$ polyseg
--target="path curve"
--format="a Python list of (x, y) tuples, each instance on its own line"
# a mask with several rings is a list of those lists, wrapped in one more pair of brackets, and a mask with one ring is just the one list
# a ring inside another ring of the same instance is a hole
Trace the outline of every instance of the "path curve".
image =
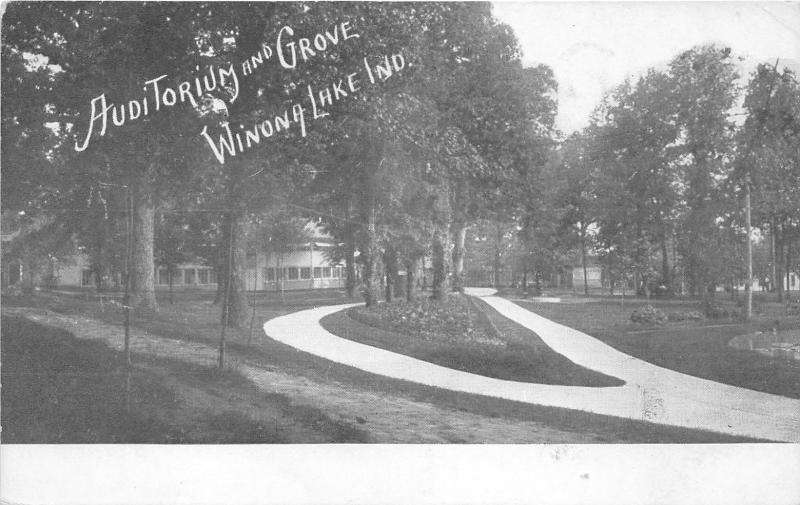
[(480, 297), (504, 316), (532, 330), (554, 350), (580, 365), (625, 380), (624, 386), (603, 388), (536, 384), (496, 379), (456, 370), (335, 336), (319, 325), (322, 317), (360, 304), (319, 307), (275, 318), (264, 323), (264, 332), (271, 338), (306, 352), (372, 373), (440, 388), (546, 406), (558, 407), (671, 425), (779, 441), (800, 442), (800, 401), (722, 384), (686, 375), (651, 364), (620, 352), (590, 336), (544, 318), (494, 294), (493, 289), (468, 289), (468, 294)]

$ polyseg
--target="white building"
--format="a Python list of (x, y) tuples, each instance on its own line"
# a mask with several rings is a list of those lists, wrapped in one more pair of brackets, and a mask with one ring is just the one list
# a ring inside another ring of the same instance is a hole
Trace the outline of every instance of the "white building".
[[(346, 270), (342, 264), (330, 261), (327, 253), (335, 246), (334, 241), (311, 223), (306, 229), (310, 237), (307, 242), (286, 247), (283, 253), (269, 253), (261, 252), (248, 254), (246, 262), (246, 290), (287, 290), (341, 288), (345, 286)], [(87, 287), (94, 287), (96, 283), (90, 264), (88, 256), (79, 253), (68, 261), (54, 263), (48, 276), (50, 286)], [(213, 266), (197, 263), (186, 263), (178, 266), (172, 273), (172, 289), (217, 289), (217, 272)], [(170, 277), (167, 268), (162, 266), (154, 266), (155, 286), (157, 290), (165, 290), (170, 288)], [(122, 287), (121, 278), (107, 280), (109, 287)], [(8, 276), (16, 281), (19, 276)]]
[(572, 268), (572, 276), (573, 288), (577, 290), (584, 290), (584, 280), (589, 288), (600, 288), (604, 287), (603, 282), (603, 274), (602, 267), (597, 265), (587, 265), (586, 270), (586, 276), (584, 279), (584, 270), (581, 266)]

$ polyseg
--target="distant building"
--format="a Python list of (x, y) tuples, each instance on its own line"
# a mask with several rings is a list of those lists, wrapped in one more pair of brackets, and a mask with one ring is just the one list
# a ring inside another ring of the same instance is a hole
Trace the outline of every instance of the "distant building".
[[(331, 261), (327, 253), (335, 246), (334, 240), (310, 224), (308, 230), (310, 237), (308, 242), (285, 247), (287, 252), (248, 254), (246, 266), (246, 290), (286, 290), (340, 288), (345, 286), (346, 270), (342, 264)], [(64, 261), (53, 261), (44, 269), (33, 276), (35, 284), (51, 287), (69, 287), (88, 288), (95, 287), (97, 283), (87, 254), (79, 253)], [(218, 274), (213, 266), (200, 263), (185, 263), (177, 266), (172, 273), (172, 289), (217, 289)], [(2, 279), (4, 287), (20, 282), (24, 273), (21, 262), (5, 256), (2, 263)], [(155, 289), (165, 290), (170, 288), (170, 276), (166, 267), (154, 265)], [(105, 283), (111, 288), (122, 288), (122, 278), (117, 274), (114, 278), (106, 279)], [(3, 245), (7, 244), (15, 237), (3, 234)]]
[(586, 272), (586, 277), (584, 277), (584, 271), (582, 266), (574, 267), (572, 270), (572, 285), (575, 290), (583, 290), (585, 285), (591, 288), (600, 288), (607, 287), (604, 283), (603, 267), (596, 265), (587, 265)]

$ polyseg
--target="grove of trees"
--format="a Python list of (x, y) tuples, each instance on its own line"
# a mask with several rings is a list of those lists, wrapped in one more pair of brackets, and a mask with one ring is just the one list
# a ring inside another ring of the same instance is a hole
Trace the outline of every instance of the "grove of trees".
[(600, 260), (612, 291), (629, 281), (644, 296), (656, 288), (663, 292), (711, 296), (718, 286), (746, 285), (746, 245), (745, 194), (748, 183), (752, 190), (752, 241), (754, 245), (754, 276), (777, 291), (783, 300), (783, 279), (800, 267), (797, 259), (800, 188), (800, 87), (793, 72), (775, 62), (760, 64), (743, 87), (731, 49), (710, 45), (694, 47), (676, 56), (664, 69), (651, 69), (637, 80), (628, 80), (609, 92), (597, 108), (589, 125), (566, 139), (543, 166), (541, 184), (547, 191), (518, 223), (521, 252), (543, 272), (565, 265), (585, 265), (587, 254)]
[[(623, 83), (607, 95), (587, 128), (562, 140), (555, 127), (557, 82), (549, 67), (524, 68), (515, 34), (493, 17), (489, 3), (282, 2), (18, 3), (7, 5), (2, 31), (2, 206), (39, 229), (26, 257), (68, 256), (70, 244), (89, 254), (99, 290), (124, 284), (128, 268), (132, 306), (157, 311), (152, 267), (156, 262), (170, 269), (189, 258), (216, 266), (223, 320), (233, 327), (247, 325), (246, 258), (250, 249), (279, 251), (300, 234), (297, 219), (318, 221), (337, 241), (336, 255), (346, 263), (348, 293), (362, 292), (366, 303), (417, 295), (413, 275), (425, 257), (433, 264), (432, 293), (437, 300), (462, 287), (472, 236), (501, 262), (513, 262), (536, 280), (566, 264), (586, 264), (588, 255), (598, 257), (615, 283), (631, 278), (645, 291), (656, 285), (673, 292), (707, 293), (717, 285), (742, 279), (744, 266), (743, 187), (751, 185), (756, 234), (772, 247), (766, 257), (773, 280), (797, 268), (800, 255), (800, 89), (792, 71), (762, 64), (742, 90), (731, 50), (709, 45), (686, 50), (664, 68)], [(360, 36), (325, 48), (294, 69), (281, 68), (273, 56), (234, 86), (220, 82), (193, 104), (188, 101), (109, 129), (80, 152), (75, 143), (86, 137), (90, 101), (103, 94), (109, 103), (122, 104), (141, 95), (145, 81), (164, 74), (172, 84), (214, 68), (240, 67), (289, 25), (298, 41), (347, 21)], [(328, 116), (307, 125), (307, 135), (292, 127), (220, 164), (198, 132), (257, 123), (305, 96), (308, 85), (319, 90), (363, 67), (363, 58), (376, 60), (400, 53), (405, 64), (399, 74), (325, 107)]]

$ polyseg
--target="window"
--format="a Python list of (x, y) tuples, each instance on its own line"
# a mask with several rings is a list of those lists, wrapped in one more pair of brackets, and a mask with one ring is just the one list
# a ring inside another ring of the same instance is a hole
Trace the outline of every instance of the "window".
[(159, 285), (165, 285), (169, 284), (168, 270), (166, 269), (160, 269), (158, 272), (158, 281)]
[(334, 277), (338, 278), (342, 278), (342, 267), (335, 267), (334, 272)]
[(275, 280), (275, 268), (270, 267), (265, 269), (265, 275), (266, 281), (270, 282), (274, 282)]
[(216, 272), (215, 270), (209, 270), (209, 283), (214, 284), (216, 284), (217, 283)]
[(331, 276), (331, 268), (329, 267), (323, 267), (323, 273), (322, 277), (325, 278), (330, 278)]
[(314, 273), (314, 278), (321, 278), (322, 276), (322, 268), (320, 267), (314, 267), (313, 271)]
[(208, 284), (208, 278), (209, 270), (205, 269), (202, 269), (198, 270), (198, 280), (199, 284)]
[(289, 267), (288, 270), (288, 280), (297, 280), (298, 278), (298, 268), (296, 267)]
[(81, 285), (84, 286), (88, 286), (92, 284), (92, 271), (88, 269), (84, 269), (83, 271), (82, 269), (81, 280)]
[(310, 279), (311, 277), (311, 268), (309, 267), (304, 267), (300, 269), (300, 278), (303, 279)]
[(190, 285), (195, 283), (195, 270), (193, 269), (185, 269), (184, 272), (184, 284)]

